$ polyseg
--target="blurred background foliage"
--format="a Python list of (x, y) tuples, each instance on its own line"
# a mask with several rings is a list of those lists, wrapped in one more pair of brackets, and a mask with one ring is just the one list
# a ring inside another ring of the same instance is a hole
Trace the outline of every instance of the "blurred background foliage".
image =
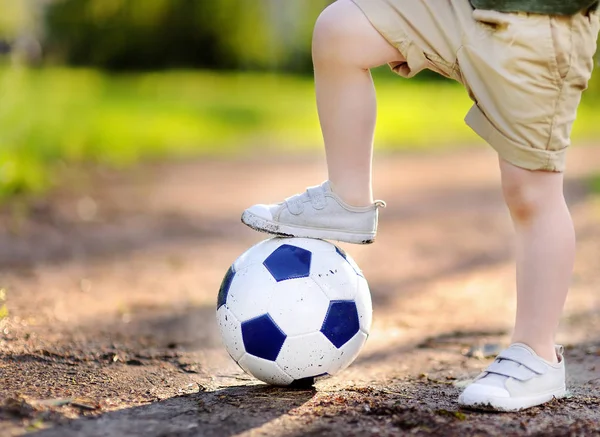
[(62, 61), (75, 65), (83, 65), (117, 70), (148, 69), (184, 67), (219, 69), (276, 69), (306, 71), (310, 68), (309, 55), (311, 27), (315, 17), (329, 2), (322, 0), (301, 1), (261, 0), (223, 0), (213, 1), (191, 0), (64, 0), (55, 2), (48, 7), (45, 22), (48, 51)]
[[(46, 191), (57, 179), (58, 169), (73, 163), (89, 162), (115, 166), (131, 165), (141, 160), (175, 158), (185, 156), (252, 154), (261, 149), (290, 153), (322, 147), (311, 79), (310, 44), (313, 24), (327, 0), (0, 0), (0, 141), (0, 197)], [(462, 146), (480, 142), (462, 121), (471, 103), (460, 86), (432, 74), (421, 74), (418, 80), (404, 81), (397, 78), (384, 67), (375, 71), (380, 105), (376, 147), (391, 150), (435, 149)], [(600, 134), (600, 74), (596, 74), (582, 105), (573, 138), (586, 141)]]

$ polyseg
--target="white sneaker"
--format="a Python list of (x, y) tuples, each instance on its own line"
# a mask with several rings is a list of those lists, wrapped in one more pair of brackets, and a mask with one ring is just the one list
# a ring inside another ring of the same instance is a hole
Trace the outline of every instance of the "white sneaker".
[(255, 230), (285, 237), (300, 237), (339, 241), (358, 244), (368, 244), (373, 242), (377, 233), (378, 207), (385, 207), (385, 202), (379, 201), (367, 207), (357, 207), (351, 206), (342, 201), (331, 189), (328, 180), (321, 185), (308, 188), (305, 193), (292, 196), (281, 203), (268, 205), (260, 204), (251, 207), (244, 211), (241, 218), (242, 222)]
[(467, 408), (508, 412), (517, 411), (536, 406), (566, 395), (565, 376), (565, 367), (562, 346), (556, 346), (556, 354), (559, 362), (555, 364), (542, 359), (527, 344), (515, 343), (498, 355), (495, 361), (468, 386), (459, 397), (458, 401), (460, 405)]

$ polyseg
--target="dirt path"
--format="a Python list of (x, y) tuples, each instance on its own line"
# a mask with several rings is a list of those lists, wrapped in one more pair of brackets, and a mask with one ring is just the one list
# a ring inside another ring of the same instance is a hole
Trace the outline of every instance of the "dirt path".
[(461, 412), (454, 401), (462, 386), (490, 361), (464, 355), (471, 346), (506, 344), (515, 307), (510, 224), (498, 186), (498, 170), (493, 154), (486, 150), (435, 156), (379, 156), (376, 162), (376, 195), (389, 203), (382, 215), (378, 242), (368, 247), (344, 246), (363, 268), (372, 290), (375, 310), (373, 333), (358, 360), (342, 374), (318, 383), (315, 390), (297, 391), (267, 387), (242, 374), (221, 346), (214, 318), (216, 290), (229, 264), (245, 249), (264, 238), (239, 224), (239, 212), (250, 203), (279, 199), (325, 178), (320, 157), (261, 160), (250, 162), (200, 162), (147, 167), (124, 174), (99, 170), (35, 206), (27, 220), (7, 211), (0, 214), (0, 289), (4, 289), (9, 316), (0, 322), (0, 437), (27, 433), (42, 436), (245, 436), (532, 435), (600, 435), (600, 202), (587, 192), (585, 178), (600, 167), (600, 148), (573, 149), (567, 191), (579, 234), (577, 272), (558, 340), (566, 344), (571, 398), (519, 414), (498, 415)]

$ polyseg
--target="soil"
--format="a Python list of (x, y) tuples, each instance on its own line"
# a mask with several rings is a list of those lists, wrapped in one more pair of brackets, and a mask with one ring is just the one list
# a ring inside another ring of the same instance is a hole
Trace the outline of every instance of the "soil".
[(251, 203), (276, 201), (326, 178), (322, 156), (296, 156), (146, 165), (120, 172), (94, 168), (83, 172), (64, 169), (69, 184), (27, 208), (14, 202), (0, 211), (0, 288), (9, 314), (0, 321), (0, 437), (28, 434), (51, 437), (88, 436), (391, 436), (402, 435), (485, 436), (600, 436), (600, 200), (588, 191), (587, 177), (599, 168), (600, 148), (578, 147), (571, 151), (566, 191), (579, 237), (576, 272), (558, 339), (566, 348), (570, 397), (516, 414), (481, 413), (459, 410), (456, 399), (461, 390), (509, 340), (515, 305), (512, 227), (498, 187), (499, 173), (493, 152), (481, 149), (431, 155), (378, 155), (375, 162), (375, 193), (389, 204), (381, 213), (379, 237), (373, 246), (342, 246), (358, 261), (370, 283), (375, 308), (373, 331), (362, 353), (349, 369), (308, 389), (271, 388), (247, 376), (231, 360), (220, 343), (214, 315), (218, 285), (231, 262), (246, 249), (266, 237), (239, 224), (239, 213)]

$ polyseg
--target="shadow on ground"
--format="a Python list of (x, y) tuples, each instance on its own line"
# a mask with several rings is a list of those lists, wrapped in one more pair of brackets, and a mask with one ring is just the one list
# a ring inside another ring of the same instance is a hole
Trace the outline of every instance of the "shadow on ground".
[(41, 437), (67, 437), (84, 436), (88, 437), (121, 436), (184, 436), (227, 437), (236, 435), (250, 429), (257, 428), (284, 415), (289, 414), (295, 409), (300, 407), (313, 398), (316, 392), (312, 390), (297, 391), (260, 385), (258, 386), (243, 386), (223, 388), (212, 392), (189, 394), (142, 406), (105, 414), (96, 418), (84, 418), (47, 430), (30, 434)]
[[(440, 373), (436, 376), (394, 378), (365, 385), (343, 384), (342, 388), (319, 383), (316, 390), (294, 390), (260, 385), (227, 387), (208, 392), (188, 394), (141, 406), (61, 423), (50, 429), (30, 434), (39, 437), (175, 436), (227, 437), (260, 429), (259, 435), (282, 436), (373, 436), (420, 435), (469, 436), (480, 435), (493, 436), (516, 435), (540, 436), (597, 435), (600, 431), (597, 412), (600, 407), (600, 393), (593, 379), (582, 384), (573, 396), (519, 413), (501, 414), (474, 412), (460, 409), (455, 402), (461, 389), (456, 380)], [(600, 351), (600, 344), (592, 343), (573, 346), (569, 352), (575, 363), (580, 356)], [(438, 337), (440, 341), (451, 344), (452, 333)], [(457, 354), (456, 366), (464, 359)]]

